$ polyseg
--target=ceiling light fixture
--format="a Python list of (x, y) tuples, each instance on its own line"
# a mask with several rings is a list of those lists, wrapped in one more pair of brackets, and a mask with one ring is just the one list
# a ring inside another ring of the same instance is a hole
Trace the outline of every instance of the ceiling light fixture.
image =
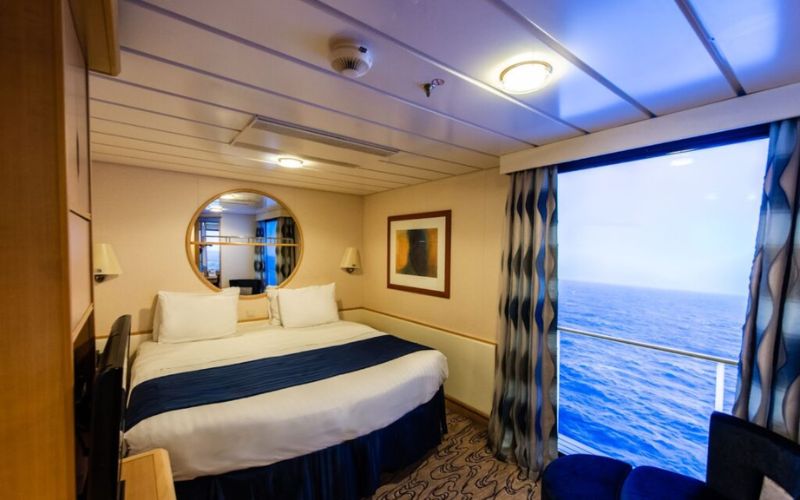
[(552, 66), (548, 63), (541, 61), (531, 60), (517, 63), (509, 66), (500, 73), (500, 80), (505, 90), (511, 93), (520, 94), (529, 93), (543, 88), (548, 82), (553, 70)]
[(295, 158), (289, 157), (281, 157), (277, 159), (278, 165), (288, 168), (301, 168), (304, 164), (303, 160)]

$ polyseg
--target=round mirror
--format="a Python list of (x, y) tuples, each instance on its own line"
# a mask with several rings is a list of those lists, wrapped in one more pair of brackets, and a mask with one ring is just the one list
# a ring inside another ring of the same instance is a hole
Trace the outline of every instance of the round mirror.
[(274, 197), (253, 190), (237, 190), (220, 194), (204, 203), (196, 212), (186, 232), (187, 254), (194, 271), (206, 285), (215, 290), (230, 287), (239, 287), (243, 296), (258, 296), (263, 294), (268, 287), (280, 286), (288, 282), (298, 268), (302, 254), (301, 230), (290, 210)]

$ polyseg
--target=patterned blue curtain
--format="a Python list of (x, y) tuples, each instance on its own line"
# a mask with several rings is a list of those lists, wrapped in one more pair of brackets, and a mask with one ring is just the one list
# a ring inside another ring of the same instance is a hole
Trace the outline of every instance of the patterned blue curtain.
[(499, 312), (495, 383), (493, 406), (489, 424), (489, 444), (499, 458), (516, 462), (532, 478), (537, 478), (548, 463), (557, 457), (557, 200), (557, 168), (549, 167), (514, 173), (507, 202), (501, 277), (501, 298)]
[[(282, 282), (290, 276), (294, 269), (297, 256), (296, 247), (290, 246), (281, 246), (276, 248), (276, 262), (275, 266), (278, 284)], [(277, 227), (276, 232), (279, 243), (296, 243), (295, 231), (296, 232), (294, 220), (290, 217), (279, 217), (277, 220)]]
[(772, 124), (768, 158), (754, 260), (750, 281), (749, 301), (739, 365), (739, 380), (733, 414), (797, 441), (800, 430), (800, 232), (797, 227), (800, 196), (798, 185), (800, 166), (800, 144), (798, 140), (798, 118)]
[[(265, 267), (267, 247), (265, 246), (256, 246), (254, 253), (254, 262), (253, 266), (256, 274), (256, 278), (262, 282), (265, 288), (268, 284), (266, 278)], [(266, 242), (267, 230), (267, 220), (257, 220), (256, 235), (257, 241), (262, 242)]]

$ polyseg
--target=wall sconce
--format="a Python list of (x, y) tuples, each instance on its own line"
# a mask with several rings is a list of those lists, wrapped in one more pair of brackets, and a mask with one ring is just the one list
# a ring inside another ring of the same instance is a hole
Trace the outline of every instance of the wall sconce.
[(345, 270), (346, 272), (351, 273), (355, 270), (361, 268), (361, 264), (359, 252), (355, 247), (348, 247), (345, 251), (342, 259), (340, 264), (340, 268)]
[(122, 271), (112, 246), (106, 243), (94, 244), (93, 253), (93, 258), (94, 278), (97, 283), (104, 281), (105, 277), (109, 275), (121, 275)]

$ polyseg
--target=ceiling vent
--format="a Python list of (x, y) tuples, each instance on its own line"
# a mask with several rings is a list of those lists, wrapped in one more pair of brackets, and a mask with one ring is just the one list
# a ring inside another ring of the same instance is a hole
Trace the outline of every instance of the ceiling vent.
[[(259, 145), (252, 142), (254, 138), (250, 137), (253, 131), (268, 132), (329, 145), (337, 147), (383, 157), (388, 157), (401, 151), (391, 147), (341, 135), (323, 130), (308, 127), (267, 117), (256, 116), (232, 141), (230, 145), (250, 147)], [(257, 149), (264, 149), (262, 146)]]
[(362, 76), (367, 73), (372, 66), (373, 61), (371, 52), (367, 47), (352, 40), (344, 40), (336, 43), (332, 46), (331, 55), (331, 66), (337, 72), (348, 77), (357, 78)]

